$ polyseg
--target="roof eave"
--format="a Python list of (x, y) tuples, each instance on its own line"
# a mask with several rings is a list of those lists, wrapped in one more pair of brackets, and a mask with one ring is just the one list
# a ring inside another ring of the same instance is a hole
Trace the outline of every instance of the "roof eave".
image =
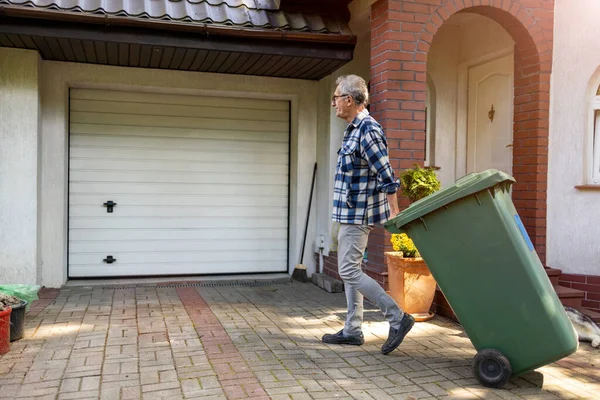
[(57, 21), (87, 23), (96, 25), (132, 27), (180, 32), (202, 33), (208, 36), (237, 37), (312, 43), (346, 44), (355, 45), (357, 41), (357, 37), (353, 35), (333, 34), (328, 34), (309, 32), (299, 32), (283, 30), (252, 28), (231, 27), (209, 24), (187, 23), (168, 21), (161, 21), (130, 17), (121, 17), (106, 15), (87, 14), (7, 5), (0, 5), (0, 16), (51, 20)]

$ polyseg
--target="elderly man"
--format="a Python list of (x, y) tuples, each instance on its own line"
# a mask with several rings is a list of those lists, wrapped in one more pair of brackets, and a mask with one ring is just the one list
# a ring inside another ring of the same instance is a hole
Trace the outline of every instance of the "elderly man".
[(323, 343), (336, 344), (363, 345), (364, 339), (361, 328), (363, 317), (363, 295), (379, 307), (390, 324), (389, 335), (381, 350), (383, 354), (387, 354), (397, 348), (414, 324), (414, 318), (401, 310), (395, 302), (379, 284), (362, 271), (361, 265), (369, 234), (373, 227), (383, 223), (399, 212), (396, 195), (399, 185), (389, 161), (386, 140), (381, 126), (371, 117), (366, 109), (368, 102), (368, 90), (364, 79), (355, 75), (349, 75), (338, 78), (335, 92), (332, 98), (332, 105), (336, 111), (336, 115), (348, 123), (338, 155), (334, 187), (333, 221), (339, 223), (338, 244), (338, 271), (344, 282), (348, 309), (347, 317), (344, 328), (335, 334), (325, 334), (322, 338)]

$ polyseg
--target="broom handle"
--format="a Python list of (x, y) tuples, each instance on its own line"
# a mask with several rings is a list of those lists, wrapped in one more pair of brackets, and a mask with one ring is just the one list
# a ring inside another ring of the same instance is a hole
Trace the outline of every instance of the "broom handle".
[(313, 171), (313, 175), (312, 179), (311, 188), (308, 207), (304, 234), (303, 241), (300, 264), (303, 264), (303, 259), (307, 234), (308, 227), (311, 208), (312, 199), (315, 180), (317, 168), (317, 163), (315, 162)]

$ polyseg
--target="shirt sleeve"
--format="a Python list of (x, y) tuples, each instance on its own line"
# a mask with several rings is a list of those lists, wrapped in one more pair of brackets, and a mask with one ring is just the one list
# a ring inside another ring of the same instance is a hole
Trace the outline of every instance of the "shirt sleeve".
[(389, 161), (387, 146), (387, 142), (381, 133), (374, 129), (364, 132), (361, 136), (361, 144), (360, 149), (361, 155), (368, 163), (370, 169), (377, 177), (377, 184), (376, 189), (380, 192), (391, 194), (396, 193), (400, 185), (399, 181), (396, 178)]

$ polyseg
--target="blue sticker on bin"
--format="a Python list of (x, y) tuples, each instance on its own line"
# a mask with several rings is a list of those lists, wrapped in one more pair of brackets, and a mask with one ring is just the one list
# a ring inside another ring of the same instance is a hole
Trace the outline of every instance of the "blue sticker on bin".
[(519, 216), (518, 214), (514, 216), (516, 223), (527, 244), (530, 251), (534, 251), (534, 247)]

